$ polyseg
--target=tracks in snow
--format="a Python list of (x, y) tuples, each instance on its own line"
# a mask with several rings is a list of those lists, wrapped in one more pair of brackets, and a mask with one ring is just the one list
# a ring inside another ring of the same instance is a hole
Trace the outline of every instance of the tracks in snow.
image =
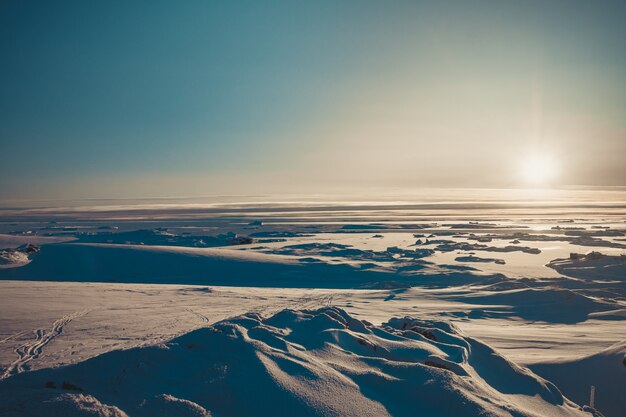
[(38, 358), (42, 354), (44, 347), (57, 337), (62, 334), (64, 327), (74, 319), (84, 315), (89, 311), (80, 311), (65, 316), (55, 321), (50, 329), (36, 329), (34, 332), (36, 337), (34, 341), (27, 342), (15, 349), (18, 359), (13, 362), (5, 371), (1, 377), (0, 375), (0, 380), (22, 372), (28, 369), (28, 363), (34, 359)]
[(194, 310), (190, 308), (186, 308), (186, 310), (193, 314), (202, 320), (203, 323), (209, 323), (209, 318), (206, 316), (202, 314), (197, 312)]
[(8, 341), (27, 333), (27, 331), (23, 330), (4, 338), (0, 340), (0, 344), (2, 344)]
[[(22, 344), (14, 350), (18, 357), (0, 375), (0, 380), (31, 369), (31, 362), (41, 357), (46, 346), (63, 333), (64, 329), (71, 321), (88, 313), (88, 309), (66, 315), (53, 322), (50, 328), (41, 328), (34, 330), (34, 338)], [(282, 299), (268, 299), (264, 297), (259, 297), (260, 303), (251, 306), (247, 311), (252, 311), (266, 315), (274, 313), (285, 308), (298, 309), (313, 309), (333, 304), (333, 294), (309, 292), (299, 297), (286, 297)], [(219, 317), (204, 314), (195, 307), (189, 306), (184, 309), (194, 315), (205, 325), (217, 321)], [(21, 338), (30, 331), (24, 330), (0, 340), (0, 344), (16, 338)], [(164, 340), (171, 338), (169, 334)], [(149, 344), (156, 343), (152, 339)], [(232, 316), (238, 313), (234, 313), (227, 316)], [(218, 296), (223, 294), (213, 293)]]

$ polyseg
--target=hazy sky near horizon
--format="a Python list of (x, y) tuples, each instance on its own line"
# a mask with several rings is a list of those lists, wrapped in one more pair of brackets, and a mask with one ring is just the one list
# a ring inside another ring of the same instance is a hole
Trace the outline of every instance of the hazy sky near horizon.
[(0, 198), (153, 197), (191, 195), (323, 191), (354, 187), (524, 187), (519, 168), (532, 155), (547, 155), (556, 175), (546, 185), (626, 185), (626, 3), (622, 1), (338, 1), (34, 2), (18, 0), (0, 2)]

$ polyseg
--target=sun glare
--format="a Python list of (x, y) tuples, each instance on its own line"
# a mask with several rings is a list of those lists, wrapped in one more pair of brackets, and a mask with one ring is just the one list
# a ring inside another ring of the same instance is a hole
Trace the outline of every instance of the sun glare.
[(523, 159), (521, 166), (521, 172), (522, 176), (527, 183), (534, 185), (544, 185), (552, 180), (556, 177), (558, 171), (556, 163), (550, 156), (543, 154), (528, 156), (524, 161)]

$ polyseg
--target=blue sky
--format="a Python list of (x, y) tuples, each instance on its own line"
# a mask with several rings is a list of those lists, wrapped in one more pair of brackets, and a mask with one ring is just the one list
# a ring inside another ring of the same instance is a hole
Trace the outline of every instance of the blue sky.
[(626, 185), (626, 27), (625, 2), (552, 1), (428, 2), (331, 1), (47, 2), (7, 1), (0, 4), (0, 189), (4, 198), (139, 197), (305, 191), (367, 186), (408, 186), (511, 187), (523, 185), (515, 168), (526, 155), (548, 152), (560, 171), (553, 185)]

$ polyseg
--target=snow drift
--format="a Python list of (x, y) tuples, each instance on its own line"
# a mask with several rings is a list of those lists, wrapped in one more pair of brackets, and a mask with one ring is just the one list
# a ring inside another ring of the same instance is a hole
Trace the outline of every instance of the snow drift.
[(626, 387), (626, 339), (605, 350), (596, 354), (573, 360), (548, 363), (539, 363), (531, 366), (534, 371), (556, 383), (567, 395), (580, 403), (588, 402), (591, 384), (596, 387), (595, 403), (597, 408), (602, 411), (605, 417), (618, 417), (623, 416), (626, 409), (626, 396), (624, 396), (624, 387)]
[(560, 394), (554, 385), (507, 360), (485, 344), (466, 336), (450, 323), (420, 320), (411, 317), (394, 318), (379, 326), (355, 319), (341, 309), (328, 307), (313, 311), (284, 310), (268, 318), (251, 313), (191, 332), (162, 345), (110, 352), (74, 365), (19, 374), (0, 382), (0, 392), (4, 400), (0, 406), (2, 416), (157, 416), (166, 415), (189, 416), (415, 416), (590, 416)]

